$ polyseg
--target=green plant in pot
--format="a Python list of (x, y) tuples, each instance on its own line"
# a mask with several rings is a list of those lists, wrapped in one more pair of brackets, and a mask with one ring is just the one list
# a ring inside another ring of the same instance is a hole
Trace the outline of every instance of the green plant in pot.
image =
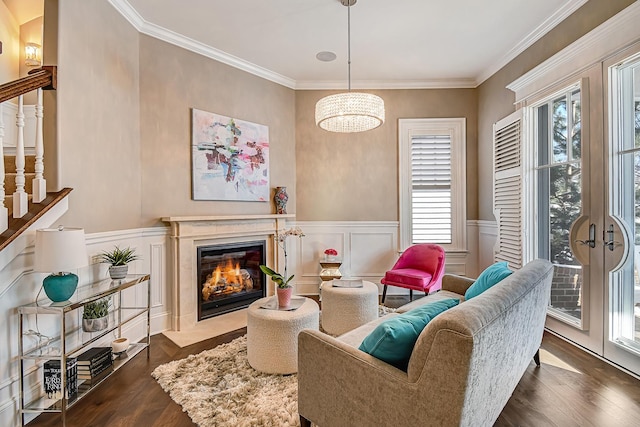
[(110, 264), (109, 271), (110, 277), (114, 280), (122, 279), (126, 277), (128, 270), (128, 263), (139, 259), (138, 255), (135, 254), (135, 250), (129, 247), (122, 249), (116, 245), (112, 251), (104, 251), (99, 254), (100, 262)]
[(293, 287), (289, 284), (295, 275), (287, 276), (287, 247), (286, 243), (288, 237), (293, 236), (301, 238), (305, 235), (299, 227), (293, 227), (286, 230), (280, 230), (275, 233), (274, 238), (278, 246), (282, 248), (284, 255), (284, 274), (278, 273), (265, 265), (260, 265), (259, 267), (263, 273), (271, 277), (272, 281), (277, 285), (276, 292), (279, 307), (288, 307), (290, 303), (293, 292)]
[(96, 332), (105, 329), (108, 325), (108, 318), (110, 303), (110, 298), (104, 298), (98, 300), (86, 303), (83, 308), (82, 328), (86, 332)]
[(260, 265), (259, 267), (263, 273), (271, 277), (272, 281), (277, 285), (276, 293), (278, 300), (278, 307), (287, 307), (290, 303), (291, 298), (293, 290), (292, 286), (288, 283), (294, 278), (294, 274), (287, 278), (271, 269), (265, 265)]

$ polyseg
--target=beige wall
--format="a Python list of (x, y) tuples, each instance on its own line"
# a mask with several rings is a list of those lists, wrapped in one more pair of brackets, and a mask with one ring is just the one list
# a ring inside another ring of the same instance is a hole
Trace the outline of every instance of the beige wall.
[(0, 83), (5, 83), (13, 80), (17, 78), (19, 73), (20, 41), (19, 26), (11, 13), (4, 3), (0, 0), (0, 40), (2, 43), (2, 53), (0, 56)]
[(290, 192), (289, 211), (295, 214), (295, 100), (294, 91), (196, 54), (140, 34), (104, 0), (96, 1), (67, 0), (59, 4), (57, 109), (58, 115), (59, 187), (72, 187), (69, 212), (61, 219), (61, 223), (85, 227), (88, 232), (115, 230), (157, 225), (161, 216), (192, 215), (262, 214), (274, 211), (272, 202), (204, 202), (191, 200), (191, 181), (190, 120), (192, 107), (267, 125), (270, 133), (271, 187), (286, 185)]
[(327, 91), (296, 91), (296, 119), (297, 207), (297, 219), (305, 221), (398, 221), (398, 118), (440, 118), (465, 117), (467, 128), (467, 215), (469, 220), (477, 218), (477, 129), (477, 97), (475, 89), (441, 89), (437, 90), (385, 90), (369, 91), (382, 97), (385, 102), (386, 121), (380, 128), (357, 134), (336, 134), (322, 130), (315, 125), (314, 117), (316, 101), (331, 93)]
[(59, 166), (60, 186), (73, 188), (70, 198), (70, 210), (60, 221), (61, 224), (84, 227), (88, 232), (135, 228), (140, 226), (141, 197), (140, 172), (141, 166), (139, 120), (139, 61), (138, 32), (105, 0), (67, 0), (59, 2), (58, 63), (59, 69), (57, 99)]
[(252, 214), (267, 214), (275, 212), (273, 202), (219, 201), (191, 201), (191, 107), (268, 126), (270, 142), (270, 187), (287, 186), (289, 195), (288, 213), (296, 213), (295, 96), (292, 90), (194, 53), (147, 36), (140, 36), (140, 111), (142, 167), (141, 171), (142, 191), (142, 226), (157, 225), (161, 216)]
[(492, 175), (493, 171), (492, 152), (492, 124), (516, 110), (514, 106), (515, 98), (514, 93), (506, 88), (508, 84), (590, 31), (614, 15), (634, 2), (634, 0), (590, 0), (590, 1), (486, 81), (478, 89), (478, 180), (479, 220), (495, 220), (492, 210)]

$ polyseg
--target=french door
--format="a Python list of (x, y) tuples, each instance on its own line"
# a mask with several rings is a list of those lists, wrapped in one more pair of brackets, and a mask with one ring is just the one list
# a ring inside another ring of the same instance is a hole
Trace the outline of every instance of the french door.
[(608, 182), (605, 218), (604, 267), (606, 274), (605, 302), (607, 309), (605, 317), (604, 357), (640, 375), (640, 44), (617, 55), (603, 64), (603, 74), (608, 80), (606, 95), (606, 140), (605, 149), (607, 153), (605, 169)]
[(547, 258), (556, 266), (549, 304), (547, 326), (552, 331), (640, 376), (640, 45), (587, 70), (573, 80), (569, 80), (528, 107), (529, 133), (534, 134), (528, 187), (536, 197), (528, 216), (534, 235), (530, 236), (531, 247), (529, 258)]
[(546, 325), (548, 329), (600, 355), (603, 351), (604, 310), (603, 255), (601, 236), (603, 219), (602, 214), (604, 184), (602, 161), (602, 141), (603, 123), (601, 66), (592, 67), (579, 75), (560, 84), (527, 107), (528, 133), (533, 136), (529, 159), (528, 192), (534, 195), (534, 201), (527, 210), (531, 232), (526, 240), (530, 245), (527, 258), (540, 258), (549, 260), (555, 265)]

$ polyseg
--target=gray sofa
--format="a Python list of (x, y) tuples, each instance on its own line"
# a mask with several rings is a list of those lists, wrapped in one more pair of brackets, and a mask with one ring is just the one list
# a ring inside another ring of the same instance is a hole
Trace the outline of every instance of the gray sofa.
[[(435, 317), (421, 333), (412, 352), (406, 373), (359, 350), (360, 341), (384, 318), (378, 319), (336, 338), (314, 330), (305, 330), (299, 334), (298, 363), (298, 405), (301, 423), (305, 427), (312, 422), (321, 427), (354, 426), (490, 426), (494, 424), (533, 357), (537, 356), (542, 337), (553, 272), (552, 263), (536, 259), (478, 296), (462, 303)], [(434, 299), (461, 298), (473, 280), (445, 274), (442, 290), (401, 307), (400, 313)]]

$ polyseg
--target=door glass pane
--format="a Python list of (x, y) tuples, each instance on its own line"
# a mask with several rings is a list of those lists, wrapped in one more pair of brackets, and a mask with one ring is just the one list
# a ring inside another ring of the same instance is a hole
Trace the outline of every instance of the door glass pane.
[[(538, 185), (537, 256), (552, 262), (555, 267), (550, 302), (551, 310), (571, 323), (581, 323), (582, 312), (583, 269), (571, 250), (569, 235), (572, 225), (582, 215), (582, 188), (580, 154), (581, 150), (581, 130), (580, 93), (579, 89), (573, 89), (536, 108), (537, 145), (538, 149), (537, 179)], [(552, 153), (550, 160), (548, 153)]]
[(567, 106), (566, 97), (562, 97), (562, 98), (554, 100), (552, 108), (553, 120), (553, 162), (562, 162), (567, 161), (567, 113)]
[(640, 63), (636, 62), (622, 65), (617, 70), (617, 93), (618, 103), (617, 115), (614, 119), (614, 126), (617, 126), (613, 143), (613, 153), (618, 157), (614, 160), (621, 170), (615, 177), (611, 176), (613, 191), (619, 203), (613, 203), (611, 215), (620, 220), (629, 232), (631, 249), (623, 266), (617, 271), (611, 274), (610, 333), (609, 340), (640, 350)]

